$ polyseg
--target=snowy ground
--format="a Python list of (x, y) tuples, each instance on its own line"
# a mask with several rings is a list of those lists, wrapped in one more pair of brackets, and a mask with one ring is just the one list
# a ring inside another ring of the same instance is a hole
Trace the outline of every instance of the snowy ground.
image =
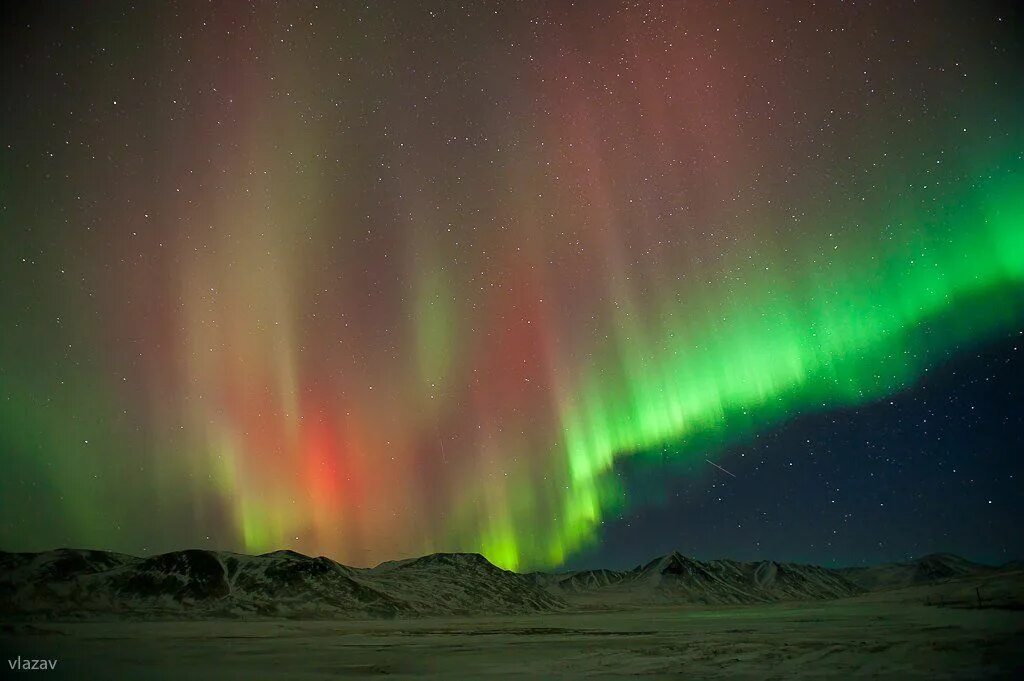
[(58, 659), (56, 672), (36, 672), (46, 677), (144, 679), (347, 678), (384, 675), (402, 677), (431, 674), (448, 678), (473, 678), (492, 675), (532, 678), (651, 675), (693, 678), (819, 678), (823, 677), (922, 678), (1019, 678), (1024, 666), (1024, 612), (998, 609), (962, 609), (863, 597), (822, 603), (729, 607), (689, 607), (466, 619), (453, 618), (352, 622), (275, 621), (245, 622), (47, 623), (4, 625), (2, 648), (6, 658)]

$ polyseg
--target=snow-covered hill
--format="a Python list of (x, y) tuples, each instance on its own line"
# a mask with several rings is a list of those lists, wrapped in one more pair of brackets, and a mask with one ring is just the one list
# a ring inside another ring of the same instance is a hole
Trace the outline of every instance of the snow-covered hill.
[(440, 603), (444, 612), (453, 614), (486, 612), (523, 613), (564, 609), (566, 605), (562, 599), (539, 587), (525, 576), (498, 568), (477, 553), (439, 553), (408, 560), (388, 562), (369, 570), (360, 571), (361, 577), (382, 590), (398, 598), (416, 612), (425, 613), (436, 612)]
[(1012, 567), (1012, 563), (1000, 569), (972, 562), (954, 554), (944, 553), (928, 554), (912, 561), (868, 567), (843, 568), (839, 572), (848, 580), (867, 590), (892, 589), (931, 583), (945, 580), (984, 575)]

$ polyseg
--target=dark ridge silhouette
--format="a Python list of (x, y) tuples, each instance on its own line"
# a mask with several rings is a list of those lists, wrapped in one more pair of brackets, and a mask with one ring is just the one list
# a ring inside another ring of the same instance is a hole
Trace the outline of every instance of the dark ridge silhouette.
[(105, 617), (150, 618), (385, 618), (427, 615), (491, 615), (559, 611), (583, 603), (596, 607), (679, 603), (740, 604), (845, 598), (869, 591), (936, 583), (1018, 568), (1015, 564), (993, 569), (950, 554), (932, 554), (910, 562), (866, 568), (833, 569), (772, 561), (743, 562), (730, 560), (699, 561), (674, 551), (628, 571), (598, 569), (558, 573), (519, 574), (496, 567), (479, 553), (440, 553), (383, 563), (372, 568), (351, 568), (324, 557), (311, 557), (286, 549), (254, 556), (196, 549), (177, 551), (144, 558), (96, 550), (61, 549), (39, 553), (0, 553), (0, 612), (11, 616), (58, 619)]

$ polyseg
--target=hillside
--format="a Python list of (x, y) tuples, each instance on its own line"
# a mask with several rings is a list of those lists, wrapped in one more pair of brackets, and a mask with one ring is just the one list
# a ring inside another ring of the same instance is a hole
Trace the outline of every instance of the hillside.
[[(868, 567), (843, 568), (837, 571), (849, 581), (868, 591), (887, 589), (895, 589), (953, 579), (987, 575), (995, 572), (1000, 569), (972, 562), (954, 554), (938, 553), (927, 555), (911, 561)], [(1009, 565), (1003, 568), (1013, 567)]]
[(0, 612), (51, 618), (75, 618), (102, 615), (155, 618), (252, 617), (327, 618), (369, 618), (437, 614), (510, 614), (564, 608), (564, 602), (520, 575), (498, 569), (477, 554), (439, 554), (371, 569), (350, 568), (324, 557), (314, 558), (286, 550), (256, 556), (200, 550), (187, 550), (140, 558), (98, 551), (63, 549), (35, 554), (0, 554)]
[(770, 561), (742, 562), (729, 560), (699, 561), (674, 552), (628, 571), (590, 570), (551, 575), (534, 572), (533, 579), (553, 593), (578, 601), (595, 603), (606, 600), (609, 604), (674, 603), (726, 604), (754, 603), (787, 600), (810, 600), (839, 598), (859, 594), (861, 589), (841, 576), (837, 571), (819, 567)]

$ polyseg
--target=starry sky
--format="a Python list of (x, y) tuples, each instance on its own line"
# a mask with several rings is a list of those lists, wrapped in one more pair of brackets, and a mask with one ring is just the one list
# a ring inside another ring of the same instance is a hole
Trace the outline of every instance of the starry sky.
[(84, 545), (139, 554), (190, 547), (256, 552), (289, 548), (359, 566), (434, 551), (477, 551), (510, 570), (599, 565), (627, 567), (674, 548), (699, 557), (770, 558), (832, 564), (880, 563), (944, 549), (993, 563), (1022, 557), (1024, 438), (1024, 77), (1020, 11), (1011, 3), (739, 2), (196, 2), (7, 3), (4, 7), (0, 163), (0, 547), (13, 551)]

